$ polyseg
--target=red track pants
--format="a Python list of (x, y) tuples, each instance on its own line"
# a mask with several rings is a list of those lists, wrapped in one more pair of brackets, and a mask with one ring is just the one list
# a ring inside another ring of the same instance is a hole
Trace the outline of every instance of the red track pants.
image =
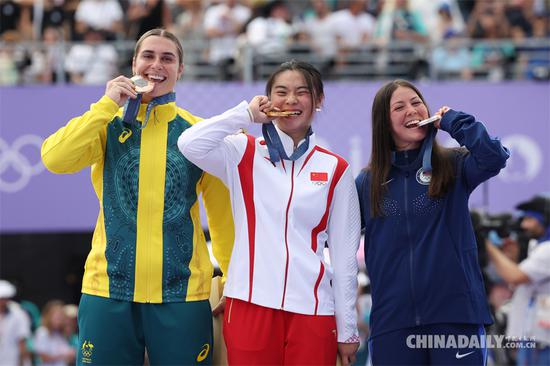
[(227, 348), (229, 365), (335, 365), (337, 352), (337, 338), (335, 316), (304, 315), (260, 306), (242, 300), (227, 298), (224, 316), (223, 331)]

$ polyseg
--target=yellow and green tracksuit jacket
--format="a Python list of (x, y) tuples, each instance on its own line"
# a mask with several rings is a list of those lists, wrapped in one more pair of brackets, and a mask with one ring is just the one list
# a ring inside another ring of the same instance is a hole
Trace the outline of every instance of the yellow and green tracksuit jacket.
[[(41, 153), (44, 164), (53, 173), (74, 173), (90, 165), (93, 185), (100, 204), (100, 209), (93, 237), (91, 250), (86, 261), (82, 293), (128, 301), (153, 303), (208, 300), (213, 269), (200, 222), (198, 196), (202, 193), (213, 246), (213, 251), (222, 271), (226, 274), (234, 238), (234, 231), (228, 191), (221, 181), (205, 173), (186, 159), (178, 150), (177, 141), (182, 132), (200, 120), (172, 102), (154, 107), (145, 128), (141, 130), (133, 126), (131, 135), (123, 144), (118, 140), (124, 129), (121, 118), (122, 110), (110, 97), (104, 96), (96, 103), (91, 105), (90, 110), (71, 121), (45, 140)], [(137, 119), (143, 121), (147, 104), (142, 104)]]

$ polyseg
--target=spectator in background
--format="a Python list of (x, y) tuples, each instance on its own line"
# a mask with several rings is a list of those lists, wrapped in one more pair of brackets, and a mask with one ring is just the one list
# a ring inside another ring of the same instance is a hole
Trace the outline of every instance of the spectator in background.
[(550, 37), (550, 3), (547, 9), (539, 9), (534, 13), (532, 27), (533, 32), (532, 36), (536, 41), (538, 46), (534, 47), (530, 47), (530, 53), (527, 57), (525, 70), (527, 79), (540, 80), (550, 80), (550, 59), (548, 55), (550, 55), (550, 44), (547, 42)]
[(36, 83), (49, 84), (57, 82), (61, 83), (65, 82), (65, 67), (63, 63), (65, 56), (65, 50), (62, 43), (62, 35), (60, 27), (47, 26), (43, 32), (43, 40), (38, 49), (33, 49), (30, 56), (31, 60), (30, 66), (25, 70), (24, 75), (25, 83)]
[(486, 28), (488, 23), (494, 24), (495, 30), (494, 32), (501, 36), (508, 34), (508, 28), (509, 26), (506, 18), (504, 14), (504, 8), (505, 2), (498, 0), (485, 0), (481, 1), (476, 1), (473, 9), (470, 15), (467, 19), (467, 31), (470, 38), (477, 39), (483, 39), (488, 37)]
[(84, 43), (80, 44), (76, 44), (72, 46), (65, 60), (65, 68), (69, 75), (71, 83), (79, 84), (94, 85), (102, 84), (113, 78), (118, 71), (118, 55), (113, 45), (105, 42), (104, 32), (98, 29), (88, 28), (84, 34)]
[(481, 72), (487, 74), (488, 79), (492, 81), (499, 81), (508, 78), (512, 75), (510, 66), (516, 55), (514, 45), (505, 39), (509, 36), (509, 27), (500, 6), (482, 8), (481, 13), (477, 15), (477, 20), (473, 37), (478, 39), (474, 45), (472, 52), (472, 67), (475, 72)]
[(33, 0), (20, 0), (16, 1), (10, 0), (6, 1), (0, 1), (0, 35), (8, 31), (14, 31), (18, 33), (21, 40), (28, 40), (32, 39), (32, 10)]
[(430, 32), (431, 41), (437, 45), (446, 39), (459, 34), (460, 32), (457, 26), (456, 26), (452, 15), (450, 6), (446, 3), (442, 3), (437, 11), (437, 19), (436, 26), (434, 31)]
[(221, 4), (210, 6), (206, 11), (204, 17), (204, 28), (206, 35), (210, 42), (209, 53), (209, 62), (219, 67), (221, 80), (230, 80), (234, 78), (234, 73), (232, 69), (235, 62), (238, 36), (243, 30), (244, 25), (249, 19), (251, 15), (251, 9), (245, 5), (241, 5), (237, 0), (224, 0)]
[(21, 14), (22, 12), (22, 8), (18, 1), (9, 0), (0, 2), (0, 35), (6, 31), (14, 30), (17, 31), (22, 28), (20, 24), (23, 18)]
[(523, 33), (527, 37), (531, 37), (533, 32), (533, 27), (532, 23), (533, 19), (533, 0), (509, 0), (504, 9), (504, 14), (510, 27), (517, 27), (521, 29)]
[(275, 0), (265, 4), (262, 9), (262, 14), (250, 21), (246, 29), (246, 38), (256, 53), (265, 56), (278, 58), (284, 55), (287, 50), (292, 38), (294, 32), (290, 22), (290, 15), (286, 3), (281, 0)]
[(473, 78), (473, 73), (471, 69), (472, 57), (468, 45), (468, 40), (458, 34), (449, 32), (437, 46), (433, 49), (430, 66), (432, 71), (432, 75), (437, 79), (453, 79), (458, 77), (463, 80), (469, 80)]
[(539, 12), (535, 13), (533, 20), (533, 38), (550, 38), (550, 4), (549, 9)]
[(30, 365), (30, 359), (27, 351), (26, 340), (31, 336), (30, 321), (28, 316), (18, 303), (11, 300), (16, 295), (16, 289), (11, 283), (5, 280), (0, 280), (0, 365)]
[(329, 24), (336, 39), (337, 51), (336, 67), (341, 67), (349, 62), (348, 56), (361, 49), (361, 46), (365, 45), (370, 41), (375, 29), (376, 20), (374, 16), (366, 12), (367, 0), (351, 0), (346, 8), (334, 12), (330, 15)]
[(80, 0), (64, 0), (63, 8), (66, 15), (67, 24), (68, 30), (65, 35), (65, 39), (73, 41), (77, 41), (81, 40), (77, 30), (77, 23), (75, 18), (76, 16), (76, 12), (80, 4)]
[(530, 77), (530, 60), (533, 55), (533, 46), (526, 43), (527, 37), (523, 27), (516, 25), (510, 25), (510, 38), (513, 42), (514, 48), (516, 54), (514, 59), (513, 68), (510, 69), (510, 77), (514, 79), (525, 79)]
[(393, 67), (395, 71), (393, 73), (399, 75), (404, 75), (409, 79), (427, 78), (429, 66), (427, 60), (429, 56), (426, 49), (423, 45), (427, 43), (429, 39), (426, 27), (423, 21), (419, 11), (411, 8), (408, 0), (396, 0), (393, 2), (387, 2), (377, 20), (375, 35), (376, 42), (382, 46), (381, 51), (378, 56), (377, 67), (381, 70), (389, 66)]
[(523, 347), (518, 347), (516, 358), (517, 366), (530, 365), (550, 365), (550, 197), (539, 195), (517, 205), (517, 209), (522, 211), (521, 227), (533, 240), (534, 247), (528, 252), (528, 257), (518, 264), (510, 259), (489, 240), (485, 241), (487, 252), (499, 276), (510, 285), (517, 286), (514, 293), (508, 318), (507, 335), (515, 339), (522, 337), (528, 337), (527, 341), (536, 341), (536, 347)]
[(373, 15), (366, 12), (367, 4), (367, 0), (350, 0), (347, 8), (336, 11), (330, 15), (330, 23), (336, 38), (338, 48), (344, 52), (358, 49), (363, 45), (369, 42), (374, 32), (376, 20)]
[(18, 43), (20, 40), (20, 33), (11, 29), (1, 34), (0, 38), (4, 44), (0, 49), (0, 85), (15, 85), (19, 83), (20, 79), (20, 73), (25, 67), (25, 63), (26, 53), (18, 47)]
[(34, 350), (39, 359), (38, 365), (49, 366), (66, 366), (74, 364), (76, 358), (75, 350), (71, 346), (64, 332), (67, 320), (64, 310), (64, 302), (57, 300), (50, 300), (45, 305), (42, 312), (41, 325), (36, 331), (34, 338)]
[[(375, 34), (376, 38), (383, 41), (393, 40), (394, 41), (412, 41), (418, 43), (423, 43), (428, 41), (428, 33), (425, 25), (419, 13), (409, 7), (409, 0), (395, 0), (395, 2), (387, 2), (377, 20)], [(393, 9), (390, 5), (394, 5)]]
[(73, 304), (67, 304), (63, 306), (63, 311), (65, 315), (66, 321), (63, 331), (64, 335), (67, 340), (69, 344), (76, 352), (79, 350), (78, 333), (78, 321), (77, 317), (78, 313), (78, 306)]
[(172, 24), (172, 20), (169, 7), (165, 0), (129, 0), (129, 7), (126, 14), (128, 26), (128, 39), (137, 40), (148, 30), (156, 28), (160, 28), (169, 29)]
[(462, 33), (465, 29), (464, 19), (457, 4), (458, 0), (439, 0), (435, 1), (415, 0), (409, 0), (409, 7), (419, 14), (422, 20), (426, 29), (429, 30), (428, 35), (432, 42), (440, 42), (444, 33), (447, 29), (451, 29), (457, 33)]
[[(65, 9), (65, 0), (45, 0), (43, 3), (42, 14), (40, 16), (39, 33), (36, 38), (44, 38), (45, 29), (52, 28), (58, 29), (61, 34), (61, 39), (65, 39), (65, 37), (70, 36), (70, 30), (68, 22), (68, 15)], [(36, 24), (37, 20), (35, 18), (34, 23)]]
[(477, 0), (467, 1), (457, 0), (457, 5), (461, 15), (464, 20), (467, 21), (470, 17), (475, 7)]
[[(210, 70), (209, 54), (210, 48), (209, 42), (207, 38), (204, 26), (204, 15), (205, 11), (202, 0), (177, 0), (174, 6), (173, 13), (177, 15), (170, 29), (178, 38), (187, 42), (187, 51), (186, 53), (187, 65), (204, 66), (206, 70)], [(227, 70), (220, 67), (211, 71), (211, 75), (216, 79), (220, 79), (224, 77), (229, 78), (233, 77), (230, 65), (228, 65)], [(192, 78), (194, 74), (193, 66), (187, 67), (187, 76)], [(230, 75), (223, 76), (226, 71)]]
[(328, 0), (311, 0), (312, 11), (306, 13), (303, 21), (299, 26), (300, 32), (304, 33), (307, 41), (315, 54), (327, 60), (332, 60), (336, 57), (337, 51), (337, 46), (335, 33), (331, 21), (331, 17), (332, 11), (328, 4)]
[(297, 18), (295, 25), (295, 42), (294, 48), (299, 44), (306, 53), (312, 53), (321, 72), (325, 77), (330, 74), (335, 63), (338, 50), (337, 46), (336, 37), (331, 21), (332, 9), (328, 3), (329, 0), (311, 0), (309, 9), (304, 12), (303, 18)]
[(205, 10), (203, 9), (202, 0), (176, 0), (175, 4), (176, 8), (175, 13), (178, 14), (172, 25), (171, 30), (179, 39), (201, 41), (206, 39), (206, 35), (204, 27), (204, 14)]
[(106, 40), (113, 40), (122, 36), (123, 15), (122, 8), (118, 0), (82, 0), (77, 7), (75, 15), (76, 26), (76, 30), (80, 35), (85, 34), (89, 28), (99, 30), (105, 33)]

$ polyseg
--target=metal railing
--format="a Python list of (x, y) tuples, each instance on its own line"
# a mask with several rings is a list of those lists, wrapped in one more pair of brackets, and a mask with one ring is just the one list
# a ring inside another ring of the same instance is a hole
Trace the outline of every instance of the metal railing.
[[(249, 45), (245, 44), (236, 51), (236, 61), (224, 70), (226, 77), (228, 72), (231, 79), (248, 83), (258, 80), (265, 80), (272, 71), (282, 62), (294, 58), (309, 62), (317, 66), (328, 80), (376, 80), (403, 77), (413, 79), (421, 78), (438, 79), (454, 79), (463, 77), (462, 70), (444, 70), (432, 61), (433, 52), (437, 49), (462, 48), (471, 54), (478, 53), (483, 49), (493, 52), (506, 47), (512, 50), (513, 55), (503, 55), (498, 62), (484, 62), (478, 65), (469, 65), (474, 79), (488, 79), (493, 69), (499, 67), (504, 69), (504, 78), (511, 79), (526, 78), (531, 71), (536, 78), (537, 71), (528, 69), (535, 66), (543, 69), (538, 74), (542, 78), (547, 78), (550, 61), (550, 39), (544, 39), (527, 39), (520, 42), (509, 39), (496, 41), (463, 39), (439, 44), (422, 44), (406, 42), (391, 42), (386, 45), (366, 44), (354, 50), (341, 50), (332, 58), (323, 57), (309, 50), (307, 45), (296, 43), (289, 45), (286, 52), (278, 55), (262, 55)], [(57, 84), (69, 82), (65, 68), (65, 61), (70, 48), (78, 43), (63, 42), (54, 44), (46, 44), (39, 42), (28, 42), (12, 43), (0, 42), (0, 84), (11, 84), (1, 74), (7, 72), (10, 60), (20, 74), (17, 83), (22, 84), (36, 83), (41, 82), (25, 75), (26, 70), (33, 67), (33, 55), (41, 53), (50, 57), (55, 54), (55, 65), (48, 65)], [(220, 66), (208, 62), (209, 42), (204, 40), (183, 40), (185, 68), (182, 80), (203, 80), (216, 81), (223, 80)], [(119, 74), (131, 75), (131, 61), (134, 45), (134, 41), (115, 41), (100, 43), (104, 45), (112, 45), (118, 55), (117, 68)]]

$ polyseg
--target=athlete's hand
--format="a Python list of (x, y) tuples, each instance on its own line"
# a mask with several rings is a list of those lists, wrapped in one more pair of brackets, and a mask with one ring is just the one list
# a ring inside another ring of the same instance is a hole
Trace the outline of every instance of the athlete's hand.
[(114, 101), (120, 106), (123, 106), (129, 98), (135, 99), (137, 95), (134, 84), (130, 79), (126, 77), (121, 75), (107, 82), (106, 86), (105, 95), (109, 97)]
[(273, 109), (270, 101), (267, 96), (259, 95), (254, 97), (250, 100), (248, 108), (252, 118), (253, 122), (262, 123), (269, 123), (272, 119), (264, 113)]
[[(451, 109), (447, 106), (442, 106), (435, 114), (435, 115), (439, 115), (440, 117), (444, 117), (443, 116), (446, 112), (450, 110)], [(438, 120), (434, 122), (434, 126), (438, 129), (440, 128), (440, 125), (441, 119)]]
[(226, 298), (224, 295), (219, 301), (219, 302), (212, 311), (212, 315), (215, 316), (217, 316), (224, 313), (225, 308)]
[(342, 365), (343, 366), (347, 366), (351, 365), (355, 362), (356, 358), (356, 356), (355, 355), (359, 347), (359, 343), (338, 343), (338, 352)]

